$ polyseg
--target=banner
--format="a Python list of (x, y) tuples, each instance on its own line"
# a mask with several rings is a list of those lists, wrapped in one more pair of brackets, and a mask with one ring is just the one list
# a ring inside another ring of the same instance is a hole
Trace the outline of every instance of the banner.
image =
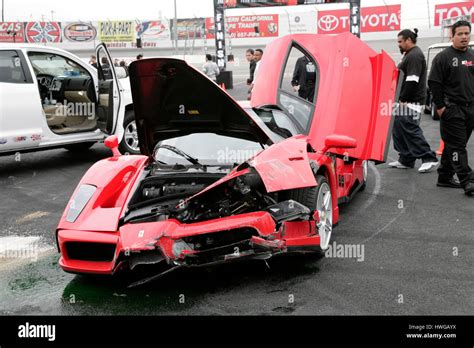
[(95, 27), (91, 23), (77, 22), (71, 22), (67, 23), (64, 23), (63, 37), (69, 41), (74, 42), (89, 42), (95, 40), (97, 35), (97, 31)]
[(327, 3), (336, 2), (333, 0), (225, 0), (224, 2), (226, 8), (237, 8), (256, 7), (279, 6), (284, 6), (305, 5), (310, 5)]
[(135, 29), (136, 31), (136, 35), (142, 39), (142, 42), (154, 42), (164, 40), (170, 40), (170, 29), (167, 21), (155, 20), (157, 21), (144, 21), (137, 24)]
[[(360, 20), (361, 26), (361, 32), (379, 32), (400, 30), (400, 19), (401, 5), (392, 5), (388, 6), (366, 7), (361, 9), (361, 16)], [(350, 26), (349, 9), (342, 9), (338, 10), (319, 11), (318, 21), (318, 33), (323, 34), (335, 34), (350, 31)]]
[[(194, 18), (190, 19), (177, 19), (177, 28), (178, 40), (195, 39), (205, 39), (206, 20), (203, 18)], [(173, 20), (170, 21), (171, 33), (171, 39), (174, 40), (175, 33), (174, 32), (174, 25)]]
[(26, 22), (25, 25), (25, 31), (26, 41), (30, 43), (61, 43), (61, 26), (59, 22)]
[(135, 39), (135, 25), (134, 21), (119, 21), (116, 20), (112, 21), (98, 21), (98, 40), (104, 42), (133, 42)]
[(435, 6), (434, 17), (434, 25), (439, 27), (442, 23), (442, 20), (449, 18), (462, 16), (465, 15), (474, 15), (474, 0), (469, 2), (454, 3), (444, 4), (440, 4)]
[[(225, 21), (227, 29), (227, 34), (232, 38), (248, 38), (271, 37), (278, 37), (279, 33), (278, 14), (270, 14), (268, 15), (260, 15), (230, 16), (225, 18)], [(206, 18), (206, 36), (209, 40), (214, 38), (214, 22), (213, 18)]]
[(24, 26), (22, 22), (0, 22), (0, 42), (9, 42), (14, 43), (12, 42), (25, 43), (24, 30)]

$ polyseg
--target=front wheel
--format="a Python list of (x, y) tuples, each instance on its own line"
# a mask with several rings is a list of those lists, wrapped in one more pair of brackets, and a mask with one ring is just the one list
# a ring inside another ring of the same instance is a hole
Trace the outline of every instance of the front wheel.
[(124, 133), (122, 141), (119, 145), (119, 149), (122, 154), (139, 154), (140, 152), (138, 140), (138, 136), (135, 118), (133, 111), (127, 111), (124, 118)]
[(325, 176), (319, 175), (318, 174), (317, 179), (318, 185), (316, 189), (316, 211), (318, 212), (319, 220), (317, 223), (318, 233), (320, 237), (320, 247), (323, 252), (328, 249), (331, 237), (333, 226), (333, 219), (332, 196), (328, 180)]
[(314, 187), (290, 190), (281, 198), (286, 200), (291, 199), (296, 201), (304, 205), (313, 211), (317, 211), (319, 216), (319, 221), (316, 221), (319, 235), (320, 237), (320, 247), (319, 254), (324, 253), (325, 250), (328, 249), (333, 227), (332, 220), (333, 222), (332, 196), (328, 180), (324, 175), (317, 175), (316, 180), (318, 185)]

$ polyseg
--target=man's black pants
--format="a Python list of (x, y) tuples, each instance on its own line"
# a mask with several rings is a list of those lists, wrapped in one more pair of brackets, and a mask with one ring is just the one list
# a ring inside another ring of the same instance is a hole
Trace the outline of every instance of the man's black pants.
[(399, 112), (394, 112), (395, 118), (393, 129), (394, 148), (399, 153), (399, 157), (398, 161), (402, 164), (408, 167), (413, 168), (417, 159), (422, 159), (422, 163), (429, 162), (437, 162), (436, 154), (431, 150), (430, 146), (426, 140), (420, 127), (420, 118), (421, 114), (409, 109), (406, 107), (402, 107)]
[(449, 104), (446, 108), (440, 119), (440, 125), (441, 137), (445, 144), (444, 150), (441, 159), (441, 163), (438, 169), (438, 173), (441, 179), (449, 179), (456, 173), (463, 187), (470, 181), (474, 182), (474, 174), (468, 163), (467, 143), (472, 133), (474, 126), (474, 105), (466, 106), (457, 105), (453, 104)]

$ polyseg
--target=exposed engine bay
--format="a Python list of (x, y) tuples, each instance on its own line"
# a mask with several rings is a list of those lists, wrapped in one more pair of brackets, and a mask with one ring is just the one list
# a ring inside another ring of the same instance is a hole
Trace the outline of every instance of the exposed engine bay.
[[(151, 170), (146, 178), (142, 180), (129, 203), (128, 211), (123, 219), (123, 223), (134, 222), (144, 222), (163, 221), (172, 217), (182, 223), (192, 223), (220, 218), (257, 211), (268, 211), (273, 215), (276, 221), (293, 219), (290, 215), (295, 214), (295, 218), (309, 215), (309, 209), (297, 202), (283, 204), (279, 202), (288, 202), (288, 192), (267, 193), (264, 185), (258, 173), (252, 168), (248, 168), (247, 173), (224, 182), (197, 196), (193, 196), (218, 180), (223, 178), (226, 174), (197, 172), (191, 173), (178, 173), (156, 174), (156, 170)], [(272, 209), (277, 205), (279, 209)]]

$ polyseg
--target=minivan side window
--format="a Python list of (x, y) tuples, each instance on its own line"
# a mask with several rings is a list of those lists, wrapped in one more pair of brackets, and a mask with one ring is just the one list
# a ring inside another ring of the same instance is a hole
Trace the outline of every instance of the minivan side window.
[(16, 51), (10, 50), (12, 51), (0, 51), (0, 82), (9, 83), (26, 83), (28, 82), (23, 69), (27, 67), (22, 66), (22, 60)]

